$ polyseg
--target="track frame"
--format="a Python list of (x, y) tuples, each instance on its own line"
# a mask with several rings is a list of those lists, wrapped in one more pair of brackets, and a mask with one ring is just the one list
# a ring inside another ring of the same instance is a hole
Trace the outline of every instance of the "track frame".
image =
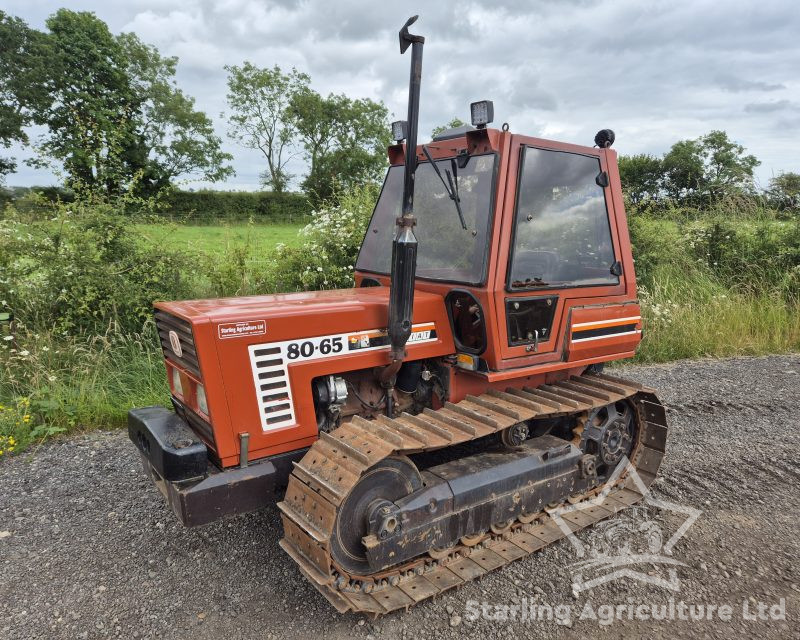
[[(638, 430), (630, 462), (640, 482), (628, 470), (620, 475), (602, 503), (564, 514), (563, 519), (573, 532), (592, 525), (639, 501), (655, 478), (666, 448), (667, 427), (665, 411), (653, 390), (627, 380), (603, 374), (585, 374), (536, 388), (493, 390), (479, 396), (469, 396), (461, 402), (413, 416), (405, 413), (394, 419), (381, 417), (371, 422), (357, 416), (328, 435), (323, 433), (300, 461), (295, 463), (283, 502), (278, 503), (285, 532), (280, 544), (305, 576), (339, 612), (356, 611), (377, 616), (408, 607), (509, 564), (567, 536), (549, 511), (519, 519), (502, 531), (488, 531), (433, 557), (426, 554), (372, 575), (351, 575), (336, 564), (329, 549), (339, 507), (363, 474), (383, 458), (444, 448), (496, 433), (524, 420), (579, 414), (621, 400), (629, 400), (636, 411)], [(582, 495), (570, 497), (569, 503), (575, 504), (593, 499), (603, 487), (598, 487)]]

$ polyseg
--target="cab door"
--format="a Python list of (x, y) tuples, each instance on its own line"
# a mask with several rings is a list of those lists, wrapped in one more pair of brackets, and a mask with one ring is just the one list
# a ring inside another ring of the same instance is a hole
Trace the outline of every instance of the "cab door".
[(569, 308), (577, 301), (584, 305), (587, 299), (623, 294), (625, 290), (616, 225), (611, 223), (613, 207), (605, 156), (600, 150), (521, 136), (512, 136), (502, 227), (502, 244), (498, 253), (497, 278), (494, 290), (502, 369), (562, 359)]

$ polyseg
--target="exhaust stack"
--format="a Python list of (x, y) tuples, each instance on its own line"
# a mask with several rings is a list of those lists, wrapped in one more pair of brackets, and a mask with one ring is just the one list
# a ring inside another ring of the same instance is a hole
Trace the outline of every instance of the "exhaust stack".
[[(401, 55), (411, 46), (411, 61), (406, 138), (405, 166), (401, 217), (397, 217), (397, 230), (392, 246), (391, 274), (388, 331), (390, 339), (392, 363), (381, 373), (381, 381), (388, 387), (394, 387), (394, 379), (406, 355), (405, 346), (411, 332), (417, 252), (417, 241), (413, 229), (417, 221), (413, 215), (414, 195), (414, 181), (417, 164), (416, 152), (419, 110), (422, 58), (424, 37), (408, 33), (408, 27), (416, 21), (419, 16), (412, 16), (405, 24), (399, 34)], [(387, 407), (389, 415), (391, 411), (389, 400)]]

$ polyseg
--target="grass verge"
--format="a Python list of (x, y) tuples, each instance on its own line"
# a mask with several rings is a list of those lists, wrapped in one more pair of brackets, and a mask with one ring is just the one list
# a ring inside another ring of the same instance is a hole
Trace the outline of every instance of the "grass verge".
[(644, 319), (644, 337), (636, 356), (638, 362), (665, 362), (678, 359), (746, 355), (762, 355), (800, 351), (800, 315), (795, 304), (786, 300), (781, 291), (765, 287), (757, 292), (744, 292), (726, 288), (712, 277), (699, 273), (688, 276), (673, 267), (663, 267), (654, 274), (650, 288), (639, 289)]
[[(140, 334), (124, 335), (110, 332), (104, 336), (56, 338), (48, 334), (25, 334), (15, 342), (5, 341), (0, 399), (0, 450), (9, 451), (9, 437), (17, 451), (59, 433), (124, 426), (127, 411), (132, 407), (170, 403), (162, 356), (152, 323), (148, 323)], [(691, 281), (663, 269), (654, 278), (654, 287), (641, 291), (645, 333), (635, 362), (652, 363), (708, 356), (758, 355), (800, 351), (800, 317), (793, 306), (767, 291), (757, 297), (729, 291), (711, 278), (697, 276)]]
[(14, 341), (3, 341), (3, 356), (0, 361), (0, 448), (8, 450), (8, 440), (12, 439), (19, 450), (59, 433), (124, 426), (128, 409), (132, 407), (169, 403), (169, 399), (162, 354), (159, 348), (154, 325), (149, 322), (139, 334), (123, 334), (112, 332), (98, 336), (55, 337), (49, 333), (18, 332)]

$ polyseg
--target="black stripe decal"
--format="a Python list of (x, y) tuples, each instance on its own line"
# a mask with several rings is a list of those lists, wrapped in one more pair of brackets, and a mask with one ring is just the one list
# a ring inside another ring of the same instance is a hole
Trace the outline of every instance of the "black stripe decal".
[(621, 325), (576, 331), (573, 331), (572, 336), (572, 340), (582, 339), (595, 337), (610, 336), (620, 333), (633, 332), (636, 328), (636, 323), (631, 323), (629, 324)]

